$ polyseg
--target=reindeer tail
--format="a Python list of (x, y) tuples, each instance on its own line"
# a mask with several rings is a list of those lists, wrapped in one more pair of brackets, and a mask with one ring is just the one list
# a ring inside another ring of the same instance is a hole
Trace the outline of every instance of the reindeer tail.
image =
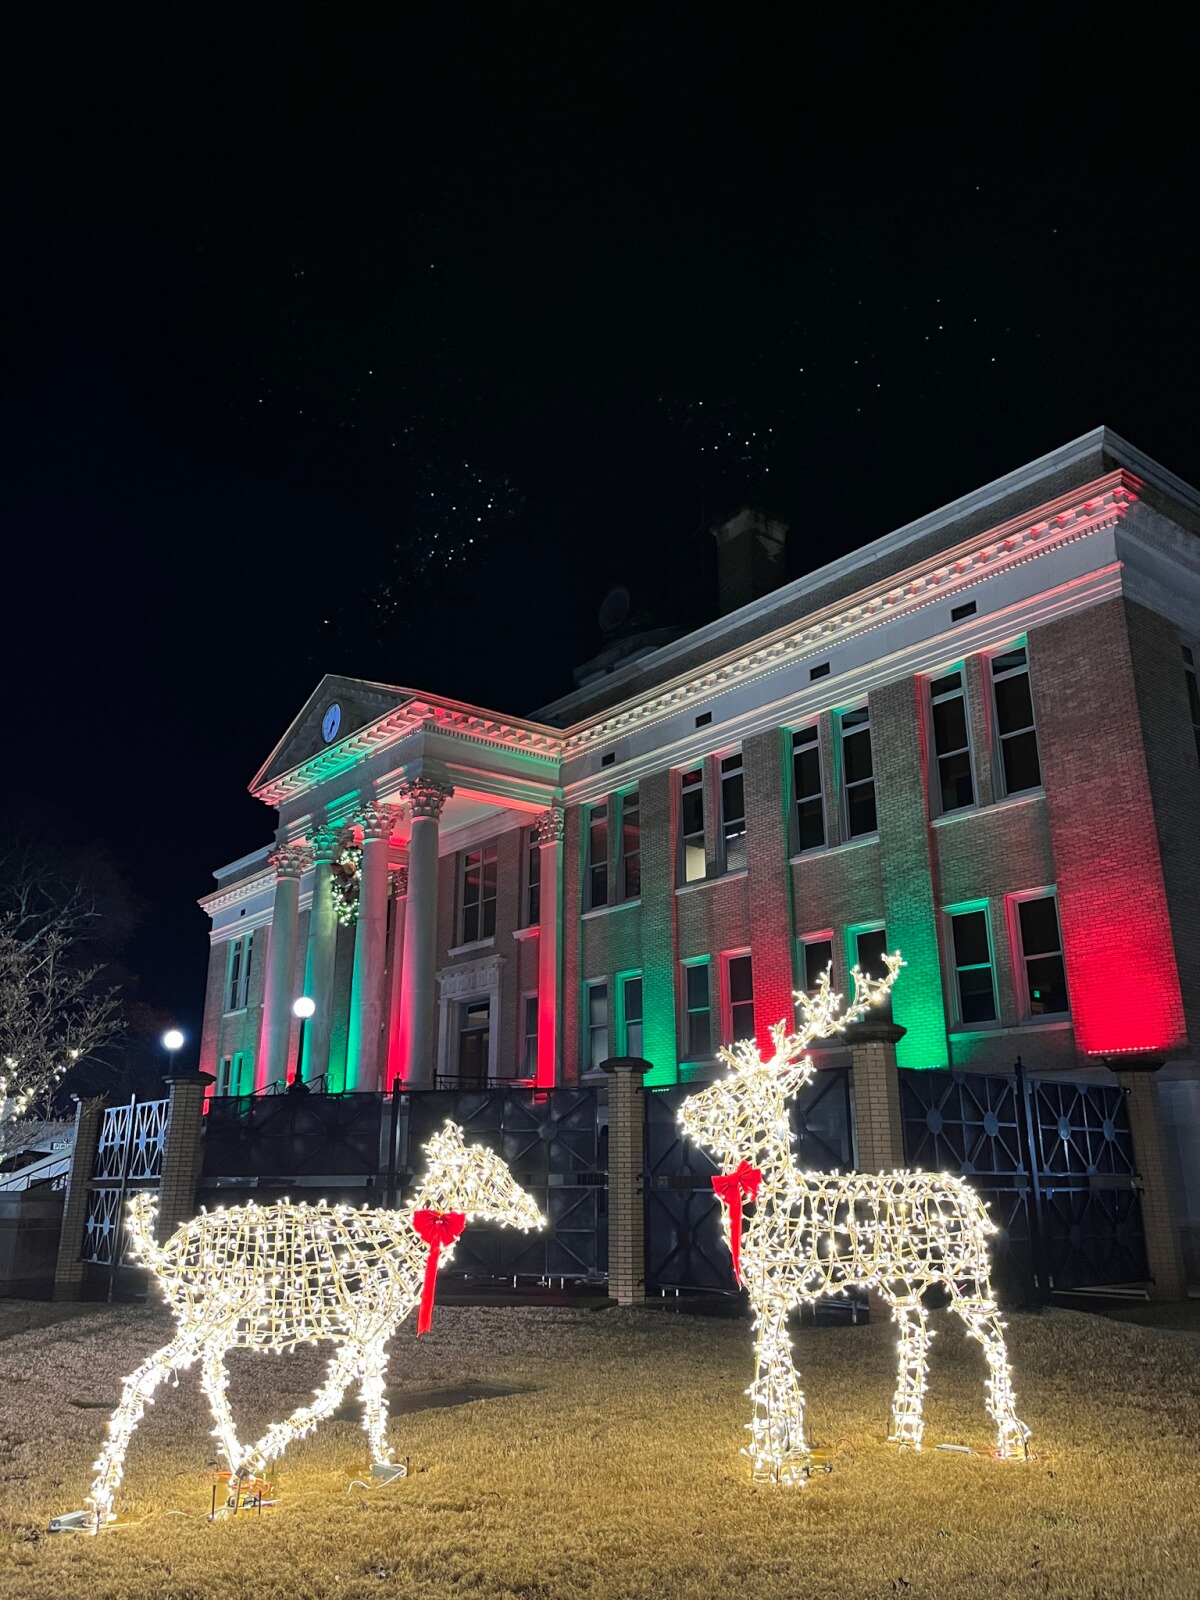
[(153, 1192), (146, 1191), (135, 1194), (128, 1204), (126, 1216), (126, 1229), (132, 1247), (131, 1253), (152, 1270), (157, 1272), (163, 1253), (155, 1238), (154, 1226), (158, 1210), (158, 1196)]

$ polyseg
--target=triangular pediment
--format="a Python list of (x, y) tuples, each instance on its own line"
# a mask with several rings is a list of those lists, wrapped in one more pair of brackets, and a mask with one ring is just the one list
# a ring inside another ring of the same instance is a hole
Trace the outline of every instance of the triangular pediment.
[(397, 709), (413, 698), (413, 690), (328, 673), (310, 696), (250, 785), (251, 792), (256, 794), (275, 779), (328, 750)]

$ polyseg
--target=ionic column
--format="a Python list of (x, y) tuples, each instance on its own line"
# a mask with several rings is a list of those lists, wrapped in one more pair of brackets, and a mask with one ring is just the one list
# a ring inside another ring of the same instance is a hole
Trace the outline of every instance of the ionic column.
[(267, 859), (276, 870), (277, 880), (268, 944), (261, 1024), (255, 1066), (255, 1086), (257, 1091), (288, 1077), (288, 1051), (292, 1018), (294, 972), (298, 926), (300, 879), (312, 861), (307, 851), (298, 846), (286, 844), (277, 848)]
[(391, 877), (393, 908), (390, 963), (391, 970), (387, 1033), (387, 1064), (385, 1088), (389, 1089), (396, 1080), (403, 1077), (400, 1050), (400, 1024), (408, 884), (408, 868), (403, 866), (393, 870)]
[(565, 817), (564, 808), (555, 806), (542, 813), (533, 824), (539, 846), (539, 906), (537, 1084), (542, 1087), (553, 1087), (557, 1080), (558, 1006), (561, 912), (561, 864)]
[(384, 978), (386, 963), (388, 875), (390, 839), (398, 816), (396, 808), (369, 801), (354, 818), (364, 835), (353, 968), (345, 1087), (348, 1092), (375, 1092), (381, 1088), (384, 1059)]
[(431, 1087), (434, 1073), (434, 993), (436, 957), (437, 889), (440, 819), (445, 803), (453, 792), (452, 785), (426, 775), (410, 781), (404, 793), (412, 819), (408, 858), (408, 886), (404, 960), (402, 964), (398, 1053), (401, 1077), (408, 1086)]
[(316, 831), (309, 842), (315, 863), (309, 924), (304, 990), (316, 1008), (305, 1029), (303, 1080), (310, 1085), (328, 1073), (334, 997), (334, 974), (338, 923), (332, 893), (332, 863), (342, 839), (341, 828), (324, 827)]

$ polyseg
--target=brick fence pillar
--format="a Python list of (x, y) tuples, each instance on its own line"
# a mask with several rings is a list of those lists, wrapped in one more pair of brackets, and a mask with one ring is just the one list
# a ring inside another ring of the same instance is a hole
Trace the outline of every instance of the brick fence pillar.
[(91, 1180), (106, 1101), (101, 1097), (77, 1103), (73, 1151), (67, 1182), (52, 1297), (56, 1300), (76, 1300), (81, 1298), (86, 1268), (81, 1254)]
[(193, 1072), (166, 1077), (170, 1099), (164, 1145), (156, 1234), (158, 1241), (166, 1241), (181, 1223), (193, 1218), (201, 1165), (204, 1098), (208, 1085), (214, 1081), (210, 1074)]
[(1142, 1210), (1152, 1298), (1163, 1300), (1179, 1300), (1187, 1296), (1178, 1226), (1171, 1206), (1164, 1148), (1161, 1137), (1158, 1100), (1155, 1076), (1163, 1061), (1152, 1057), (1134, 1062), (1130, 1057), (1116, 1057), (1108, 1061), (1127, 1097), (1134, 1158), (1142, 1181)]
[(608, 1250), (608, 1280), (610, 1296), (623, 1306), (645, 1301), (644, 1185), (644, 1076), (651, 1064), (640, 1058), (610, 1058), (601, 1065), (610, 1076), (609, 1095)]
[(846, 1036), (852, 1055), (852, 1093), (858, 1170), (867, 1173), (890, 1172), (905, 1165), (905, 1156), (900, 1104), (896, 1045), (906, 1032), (902, 1026), (884, 1021), (868, 1020), (850, 1027)]

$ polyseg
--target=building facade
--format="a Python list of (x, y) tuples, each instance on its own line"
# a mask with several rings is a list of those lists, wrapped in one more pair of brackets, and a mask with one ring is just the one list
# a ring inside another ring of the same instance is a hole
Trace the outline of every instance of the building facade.
[(311, 1087), (335, 1092), (479, 1080), (575, 1083), (611, 1055), (645, 1056), (652, 1085), (707, 1075), (721, 1042), (764, 1034), (830, 963), (836, 988), (898, 946), (907, 964), (892, 999), (900, 1066), (1007, 1071), (1019, 1054), (1031, 1072), (1100, 1075), (1121, 1064), (1165, 1062), (1155, 1079), (1182, 1221), (1200, 1220), (1200, 1183), (1187, 1191), (1200, 1140), (1200, 872), (1195, 845), (1200, 809), (1200, 495), (1104, 428), (796, 581), (753, 595), (777, 580), (784, 525), (747, 509), (718, 528), (723, 614), (685, 637), (617, 640), (568, 695), (526, 719), (403, 688), (329, 676), (317, 688), (250, 787), (278, 816), (274, 842), (216, 873), (202, 1059), (223, 1094), (280, 1088), (298, 1069), (297, 996), (313, 998), (300, 1071)]

